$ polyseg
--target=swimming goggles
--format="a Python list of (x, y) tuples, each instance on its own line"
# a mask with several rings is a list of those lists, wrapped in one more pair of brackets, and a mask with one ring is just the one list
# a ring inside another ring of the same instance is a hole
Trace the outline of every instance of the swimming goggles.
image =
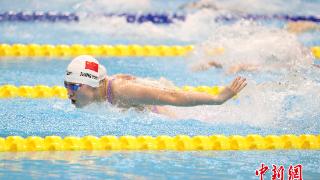
[(80, 90), (79, 89), (81, 86), (81, 84), (73, 84), (64, 82), (65, 89), (66, 88), (71, 90), (74, 91)]

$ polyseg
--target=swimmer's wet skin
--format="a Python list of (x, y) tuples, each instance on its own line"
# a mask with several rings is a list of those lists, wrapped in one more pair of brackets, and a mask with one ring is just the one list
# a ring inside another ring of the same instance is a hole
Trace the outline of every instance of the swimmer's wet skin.
[(112, 77), (108, 77), (105, 68), (94, 58), (90, 56), (85, 55), (74, 58), (68, 66), (65, 78), (65, 86), (68, 92), (68, 96), (72, 103), (77, 107), (82, 107), (93, 102), (102, 102), (107, 101), (112, 104), (121, 107), (126, 107), (126, 108), (138, 106), (151, 105), (162, 105), (185, 106), (210, 105), (220, 105), (234, 96), (242, 90), (247, 84), (245, 78), (239, 77), (235, 78), (231, 85), (227, 86), (222, 92), (215, 96), (206, 93), (192, 92), (188, 92), (180, 90), (170, 89), (165, 89), (158, 87), (137, 83), (134, 76), (126, 75), (116, 75)]

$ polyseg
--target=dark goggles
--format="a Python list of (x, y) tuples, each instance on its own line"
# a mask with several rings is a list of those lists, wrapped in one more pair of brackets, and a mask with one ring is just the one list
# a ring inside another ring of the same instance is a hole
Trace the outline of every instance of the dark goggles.
[(64, 82), (65, 89), (66, 88), (72, 90), (70, 91), (75, 91), (79, 90), (79, 89), (81, 86), (81, 84), (76, 84)]

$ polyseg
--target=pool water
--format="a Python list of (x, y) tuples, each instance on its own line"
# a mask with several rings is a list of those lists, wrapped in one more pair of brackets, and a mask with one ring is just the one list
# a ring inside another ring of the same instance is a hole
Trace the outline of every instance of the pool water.
[[(285, 166), (284, 167), (287, 174), (290, 164), (303, 164), (303, 179), (317, 179), (319, 175), (318, 169), (319, 159), (317, 151), (235, 151), (216, 152), (214, 151), (204, 152), (117, 152), (95, 151), (92, 152), (82, 151), (75, 152), (48, 152), (8, 153), (1, 153), (1, 179), (18, 179), (23, 177), (23, 179), (121, 179), (216, 179), (258, 179), (259, 177), (255, 175), (255, 170), (261, 167), (260, 163), (263, 162), (271, 168), (273, 164)], [(265, 179), (271, 179), (271, 169), (265, 174)]]
[[(282, 31), (278, 32), (273, 28), (282, 28), (283, 22), (270, 22), (262, 26), (246, 22), (233, 25), (218, 24), (214, 22), (205, 23), (206, 12), (191, 15), (190, 20), (167, 26), (127, 24), (121, 20), (100, 19), (96, 21), (86, 20), (77, 24), (57, 23), (53, 25), (49, 23), (29, 23), (7, 22), (0, 24), (1, 43), (94, 44), (195, 44), (201, 55), (203, 44), (215, 46), (217, 42), (234, 49), (248, 47), (248, 51), (234, 51), (222, 60), (229, 61), (236, 57), (251, 58), (262, 60), (272, 57), (294, 64), (284, 69), (268, 69), (261, 72), (241, 72), (235, 75), (226, 73), (224, 69), (212, 69), (201, 72), (193, 72), (190, 67), (195, 63), (197, 54), (185, 57), (147, 58), (143, 57), (131, 58), (99, 58), (100, 62), (106, 67), (109, 75), (120, 73), (132, 74), (140, 77), (158, 79), (162, 77), (168, 79), (178, 86), (189, 85), (195, 86), (204, 85), (227, 85), (237, 75), (247, 77), (249, 84), (238, 97), (220, 106), (203, 106), (184, 108), (168, 107), (177, 113), (178, 119), (173, 119), (148, 112), (137, 112), (131, 109), (122, 111), (107, 104), (93, 104), (82, 109), (75, 109), (68, 100), (56, 99), (25, 99), (21, 98), (0, 100), (0, 137), (16, 135), (25, 137), (55, 135), (64, 136), (142, 135), (158, 136), (163, 135), (210, 135), (215, 134), (236, 135), (258, 134), (262, 135), (275, 134), (319, 134), (320, 125), (319, 100), (319, 70), (298, 60), (309, 58), (300, 51), (299, 42), (308, 47), (320, 44), (319, 32), (310, 32), (300, 35), (296, 39)], [(0, 179), (258, 179), (254, 172), (264, 163), (271, 168), (264, 178), (270, 180), (272, 164), (284, 166), (286, 174), (290, 165), (303, 164), (303, 179), (318, 179), (320, 175), (320, 151), (302, 151), (290, 150), (288, 151), (193, 151), (189, 152), (153, 151), (144, 152), (111, 151), (21, 152), (0, 152)], [(27, 85), (31, 86), (41, 84), (50, 86), (63, 85), (64, 73), (70, 59), (66, 58), (0, 58), (0, 84)], [(91, 10), (88, 8), (97, 7), (90, 1), (75, 1), (61, 2), (52, 6), (36, 1), (24, 6), (17, 5), (13, 2), (0, 3), (1, 11), (16, 10), (51, 10), (64, 11)], [(165, 3), (158, 1), (142, 1), (146, 11), (154, 11), (155, 4), (164, 9)], [(304, 1), (303, 6), (310, 7), (310, 11), (300, 13), (314, 13), (313, 9), (320, 6), (318, 2)], [(254, 37), (248, 42), (246, 33), (236, 37), (237, 30), (247, 31)], [(183, 0), (168, 4), (172, 10), (176, 10)], [(255, 40), (263, 37), (266, 44), (249, 45)], [(88, 9), (76, 9), (80, 3), (87, 3)], [(281, 11), (287, 13), (294, 13), (294, 6)], [(272, 0), (270, 7), (279, 7)], [(273, 45), (274, 36), (279, 43)], [(190, 28), (199, 24), (199, 28)], [(281, 40), (291, 43), (280, 43)], [(266, 51), (258, 51), (261, 47)], [(281, 56), (285, 52), (289, 56)], [(210, 30), (204, 27), (216, 28)], [(101, 0), (96, 3), (104, 4)], [(267, 50), (275, 53), (268, 54)]]

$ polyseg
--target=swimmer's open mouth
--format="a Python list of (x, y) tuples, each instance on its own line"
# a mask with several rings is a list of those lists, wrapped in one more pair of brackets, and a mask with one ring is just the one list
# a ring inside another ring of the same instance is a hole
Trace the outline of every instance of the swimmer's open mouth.
[(76, 103), (76, 100), (72, 99), (71, 98), (71, 103), (74, 104)]

